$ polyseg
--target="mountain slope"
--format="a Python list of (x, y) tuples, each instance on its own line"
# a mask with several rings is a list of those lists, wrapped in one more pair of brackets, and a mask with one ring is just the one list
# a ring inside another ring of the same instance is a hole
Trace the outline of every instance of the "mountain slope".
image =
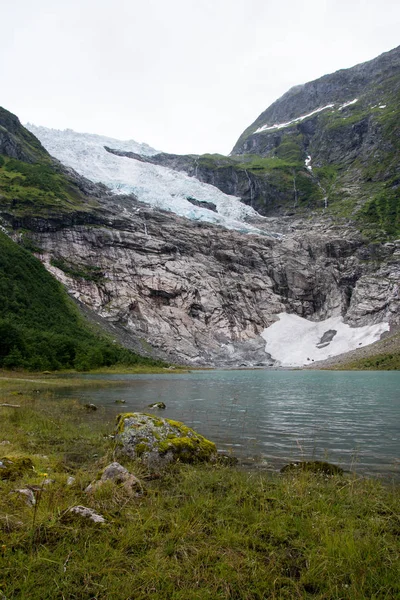
[[(232, 152), (232, 156), (258, 155), (248, 159), (259, 165), (266, 178), (272, 178), (271, 164), (276, 161), (275, 175), (284, 189), (292, 188), (292, 208), (313, 207), (329, 207), (333, 213), (356, 218), (363, 229), (381, 230), (390, 237), (397, 237), (400, 233), (399, 185), (400, 180), (400, 47), (370, 61), (291, 89), (259, 116), (253, 124), (241, 135)], [(307, 198), (296, 197), (296, 178), (300, 173), (308, 177), (310, 189)], [(290, 165), (278, 165), (283, 160)]]
[(46, 271), (42, 263), (0, 231), (0, 367), (13, 368), (26, 368), (32, 370), (77, 368), (81, 370), (119, 363), (130, 365), (141, 363), (154, 365), (154, 361), (140, 357), (120, 347), (92, 330), (79, 313), (73, 302), (68, 297), (59, 282)]
[(226, 193), (235, 195), (263, 215), (307, 214), (324, 211), (338, 218), (352, 219), (371, 239), (392, 239), (400, 236), (400, 211), (398, 197), (400, 175), (400, 49), (397, 48), (373, 60), (293, 88), (264, 111), (240, 137), (229, 157), (217, 155), (190, 155), (182, 156), (160, 153), (150, 156), (139, 156), (113, 147), (107, 148), (109, 152), (181, 171), (219, 188)]

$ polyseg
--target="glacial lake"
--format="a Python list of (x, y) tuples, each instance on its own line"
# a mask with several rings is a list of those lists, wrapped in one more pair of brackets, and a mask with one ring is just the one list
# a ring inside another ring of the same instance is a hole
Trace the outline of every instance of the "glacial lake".
[[(295, 460), (327, 460), (359, 474), (400, 478), (400, 372), (355, 372), (251, 370), (217, 370), (213, 371), (197, 371), (184, 374), (138, 375), (88, 375), (91, 379), (124, 381), (114, 387), (71, 389), (59, 390), (58, 395), (75, 398), (83, 403), (92, 402), (100, 408), (95, 418), (110, 418), (121, 412), (132, 411), (152, 412), (161, 416), (182, 421), (215, 442), (220, 450), (233, 454), (245, 465), (273, 469), (278, 469), (288, 462)], [(151, 411), (147, 405), (162, 400), (167, 406), (166, 410)], [(124, 400), (126, 404), (116, 404), (116, 400)]]

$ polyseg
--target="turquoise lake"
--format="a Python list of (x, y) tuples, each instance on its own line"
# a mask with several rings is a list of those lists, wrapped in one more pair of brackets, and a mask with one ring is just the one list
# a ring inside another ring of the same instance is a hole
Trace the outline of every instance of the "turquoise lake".
[[(61, 395), (77, 398), (83, 402), (92, 402), (103, 409), (98, 413), (100, 418), (112, 416), (125, 411), (153, 412), (147, 406), (153, 402), (164, 401), (167, 410), (155, 411), (161, 416), (182, 421), (215, 442), (220, 450), (231, 452), (244, 464), (277, 469), (290, 461), (316, 459), (330, 461), (361, 474), (400, 478), (400, 372), (353, 372), (251, 370), (220, 370), (216, 371), (198, 371), (185, 374), (139, 375), (98, 375), (86, 376), (91, 378), (124, 381), (114, 387), (62, 390)], [(125, 405), (115, 404), (116, 400), (125, 400)]]

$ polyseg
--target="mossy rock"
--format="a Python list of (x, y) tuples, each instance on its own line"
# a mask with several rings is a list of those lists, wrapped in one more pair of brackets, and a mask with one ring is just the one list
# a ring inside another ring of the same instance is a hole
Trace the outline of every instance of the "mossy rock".
[(139, 459), (149, 466), (158, 468), (173, 462), (195, 463), (199, 462), (214, 461), (217, 456), (217, 449), (215, 444), (185, 425), (181, 422), (141, 413), (122, 413), (117, 418), (117, 425), (116, 440), (121, 453), (135, 459)]
[(314, 473), (318, 474), (329, 475), (343, 475), (343, 469), (335, 465), (322, 461), (305, 461), (303, 462), (293, 462), (285, 466), (281, 469), (281, 473), (289, 473), (305, 471)]
[(5, 458), (0, 459), (0, 479), (7, 480), (15, 480), (23, 476), (26, 472), (34, 470), (34, 466), (31, 459), (27, 457), (13, 458), (3, 457)]

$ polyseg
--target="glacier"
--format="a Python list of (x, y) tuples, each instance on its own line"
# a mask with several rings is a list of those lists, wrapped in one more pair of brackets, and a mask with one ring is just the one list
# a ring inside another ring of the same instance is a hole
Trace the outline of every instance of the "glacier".
[[(100, 182), (106, 185), (116, 194), (134, 194), (142, 202), (156, 208), (171, 211), (179, 215), (193, 220), (209, 222), (245, 233), (279, 236), (260, 228), (260, 222), (269, 220), (260, 215), (252, 208), (242, 203), (239, 197), (225, 194), (214, 186), (201, 182), (195, 178), (168, 168), (113, 154), (106, 150), (105, 146), (115, 149), (150, 156), (159, 152), (145, 144), (139, 144), (133, 140), (122, 141), (100, 135), (76, 132), (70, 129), (62, 130), (52, 129), (27, 123), (26, 128), (36, 136), (49, 153), (65, 165), (72, 168), (81, 175), (96, 183)], [(218, 213), (213, 212), (205, 208), (195, 206), (187, 201), (188, 196), (200, 201), (215, 203)], [(247, 221), (257, 219), (257, 227)]]

